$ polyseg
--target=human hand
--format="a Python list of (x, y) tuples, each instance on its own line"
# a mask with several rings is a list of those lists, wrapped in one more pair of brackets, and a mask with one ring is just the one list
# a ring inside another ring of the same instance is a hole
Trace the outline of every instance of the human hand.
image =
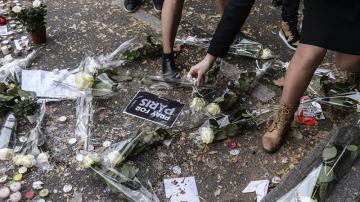
[(188, 74), (188, 78), (195, 78), (196, 80), (196, 85), (199, 86), (201, 85), (203, 78), (204, 74), (208, 71), (213, 64), (216, 58), (213, 56), (209, 54), (207, 54), (207, 56), (201, 61), (197, 64), (192, 67), (191, 68)]

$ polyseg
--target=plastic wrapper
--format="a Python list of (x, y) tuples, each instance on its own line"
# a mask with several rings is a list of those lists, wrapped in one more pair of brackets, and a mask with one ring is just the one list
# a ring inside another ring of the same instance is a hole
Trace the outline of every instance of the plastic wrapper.
[(296, 202), (301, 201), (307, 202), (312, 200), (312, 194), (313, 192), (322, 166), (320, 165), (315, 169), (301, 182), (287, 193), (277, 200), (277, 202)]
[(20, 150), (22, 154), (30, 154), (34, 156), (34, 157), (38, 156), (41, 152), (40, 148), (38, 147), (44, 144), (44, 135), (42, 131), (42, 124), (46, 111), (46, 104), (44, 103), (42, 103), (40, 110), (39, 115), (36, 122), (36, 126), (28, 133), (28, 137), (27, 140), (24, 145)]
[(9, 147), (9, 143), (11, 145), (15, 145), (16, 137), (16, 132), (17, 122), (15, 117), (13, 114), (9, 114), (7, 117), (3, 126), (1, 129), (0, 138), (0, 149), (7, 148)]
[[(256, 59), (263, 59), (265, 60), (270, 59), (275, 57), (272, 52), (268, 49), (263, 47), (263, 45), (257, 42), (246, 39), (242, 39), (242, 40), (238, 42), (231, 45), (229, 51), (229, 53), (235, 55), (248, 57)], [(210, 46), (211, 38), (198, 38), (194, 36), (190, 36), (185, 39), (177, 39), (176, 42), (183, 44), (200, 47), (206, 49)]]
[(145, 187), (141, 185), (140, 181), (135, 177), (131, 178), (123, 173), (111, 168), (102, 169), (96, 168), (92, 168), (92, 170), (104, 179), (107, 184), (108, 184), (112, 191), (119, 193), (126, 198), (132, 201), (137, 202), (158, 202), (160, 201), (155, 194), (152, 193), (148, 191)]
[(114, 167), (121, 164), (123, 162), (130, 156), (136, 155), (140, 153), (146, 149), (157, 144), (161, 144), (163, 140), (171, 138), (173, 134), (168, 133), (165, 129), (158, 128), (160, 129), (153, 130), (149, 127), (142, 127), (142, 131), (138, 131), (135, 135), (130, 138), (114, 144), (108, 149), (104, 151), (101, 155), (103, 161), (103, 165), (110, 167)]
[(90, 138), (91, 140), (92, 135), (91, 128), (93, 117), (94, 110), (93, 107), (93, 98), (91, 92), (92, 91), (87, 91), (78, 98), (78, 103), (76, 111), (77, 113), (76, 127), (75, 131), (75, 135), (80, 138), (83, 143), (84, 141), (84, 149), (87, 150), (89, 149), (89, 145), (91, 145)]
[(19, 59), (15, 59), (15, 60), (9, 63), (4, 64), (1, 68), (0, 66), (0, 83), (5, 83), (9, 81), (12, 81), (18, 83), (20, 82), (21, 74), (21, 70), (27, 68), (33, 59), (36, 57), (37, 53), (38, 52), (34, 51), (32, 52), (24, 58)]

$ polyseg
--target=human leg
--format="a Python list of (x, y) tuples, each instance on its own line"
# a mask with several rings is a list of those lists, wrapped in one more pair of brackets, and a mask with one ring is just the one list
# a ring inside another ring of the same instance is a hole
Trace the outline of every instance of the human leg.
[(173, 50), (176, 34), (180, 23), (183, 5), (184, 5), (184, 0), (165, 0), (163, 7), (161, 18), (162, 28), (163, 55), (163, 59), (162, 70), (164, 78), (171, 79), (179, 77), (179, 72), (175, 66), (175, 62), (173, 54)]
[(282, 141), (286, 133), (290, 127), (292, 121), (299, 102), (300, 97), (301, 97), (307, 88), (316, 69), (322, 61), (326, 53), (326, 50), (322, 48), (310, 45), (300, 44), (294, 55), (291, 61), (285, 77), (285, 83), (284, 88), (280, 102), (279, 108), (275, 114), (273, 122), (264, 135), (263, 135), (261, 140), (263, 149), (267, 152), (270, 153), (276, 152), (281, 146)]
[(281, 27), (279, 33), (280, 38), (281, 38), (288, 47), (293, 50), (296, 50), (300, 38), (298, 28), (297, 29), (298, 21), (298, 12), (300, 0), (282, 0), (282, 18)]

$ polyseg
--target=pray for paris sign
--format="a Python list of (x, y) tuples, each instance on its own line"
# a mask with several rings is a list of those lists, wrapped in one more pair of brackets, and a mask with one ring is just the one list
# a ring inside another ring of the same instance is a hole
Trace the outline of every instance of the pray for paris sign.
[(151, 121), (165, 126), (172, 127), (176, 121), (178, 117), (184, 106), (182, 103), (164, 98), (158, 96), (148, 92), (139, 91), (132, 100), (126, 108), (125, 107), (124, 113), (143, 119)]

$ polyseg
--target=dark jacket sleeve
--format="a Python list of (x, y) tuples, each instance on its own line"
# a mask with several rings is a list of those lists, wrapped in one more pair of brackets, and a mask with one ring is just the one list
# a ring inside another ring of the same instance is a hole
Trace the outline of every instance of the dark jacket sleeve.
[(239, 32), (250, 12), (255, 0), (230, 0), (219, 23), (212, 40), (209, 48), (208, 49), (208, 53), (216, 57), (221, 57), (221, 58), (225, 57), (228, 51), (236, 36)]

